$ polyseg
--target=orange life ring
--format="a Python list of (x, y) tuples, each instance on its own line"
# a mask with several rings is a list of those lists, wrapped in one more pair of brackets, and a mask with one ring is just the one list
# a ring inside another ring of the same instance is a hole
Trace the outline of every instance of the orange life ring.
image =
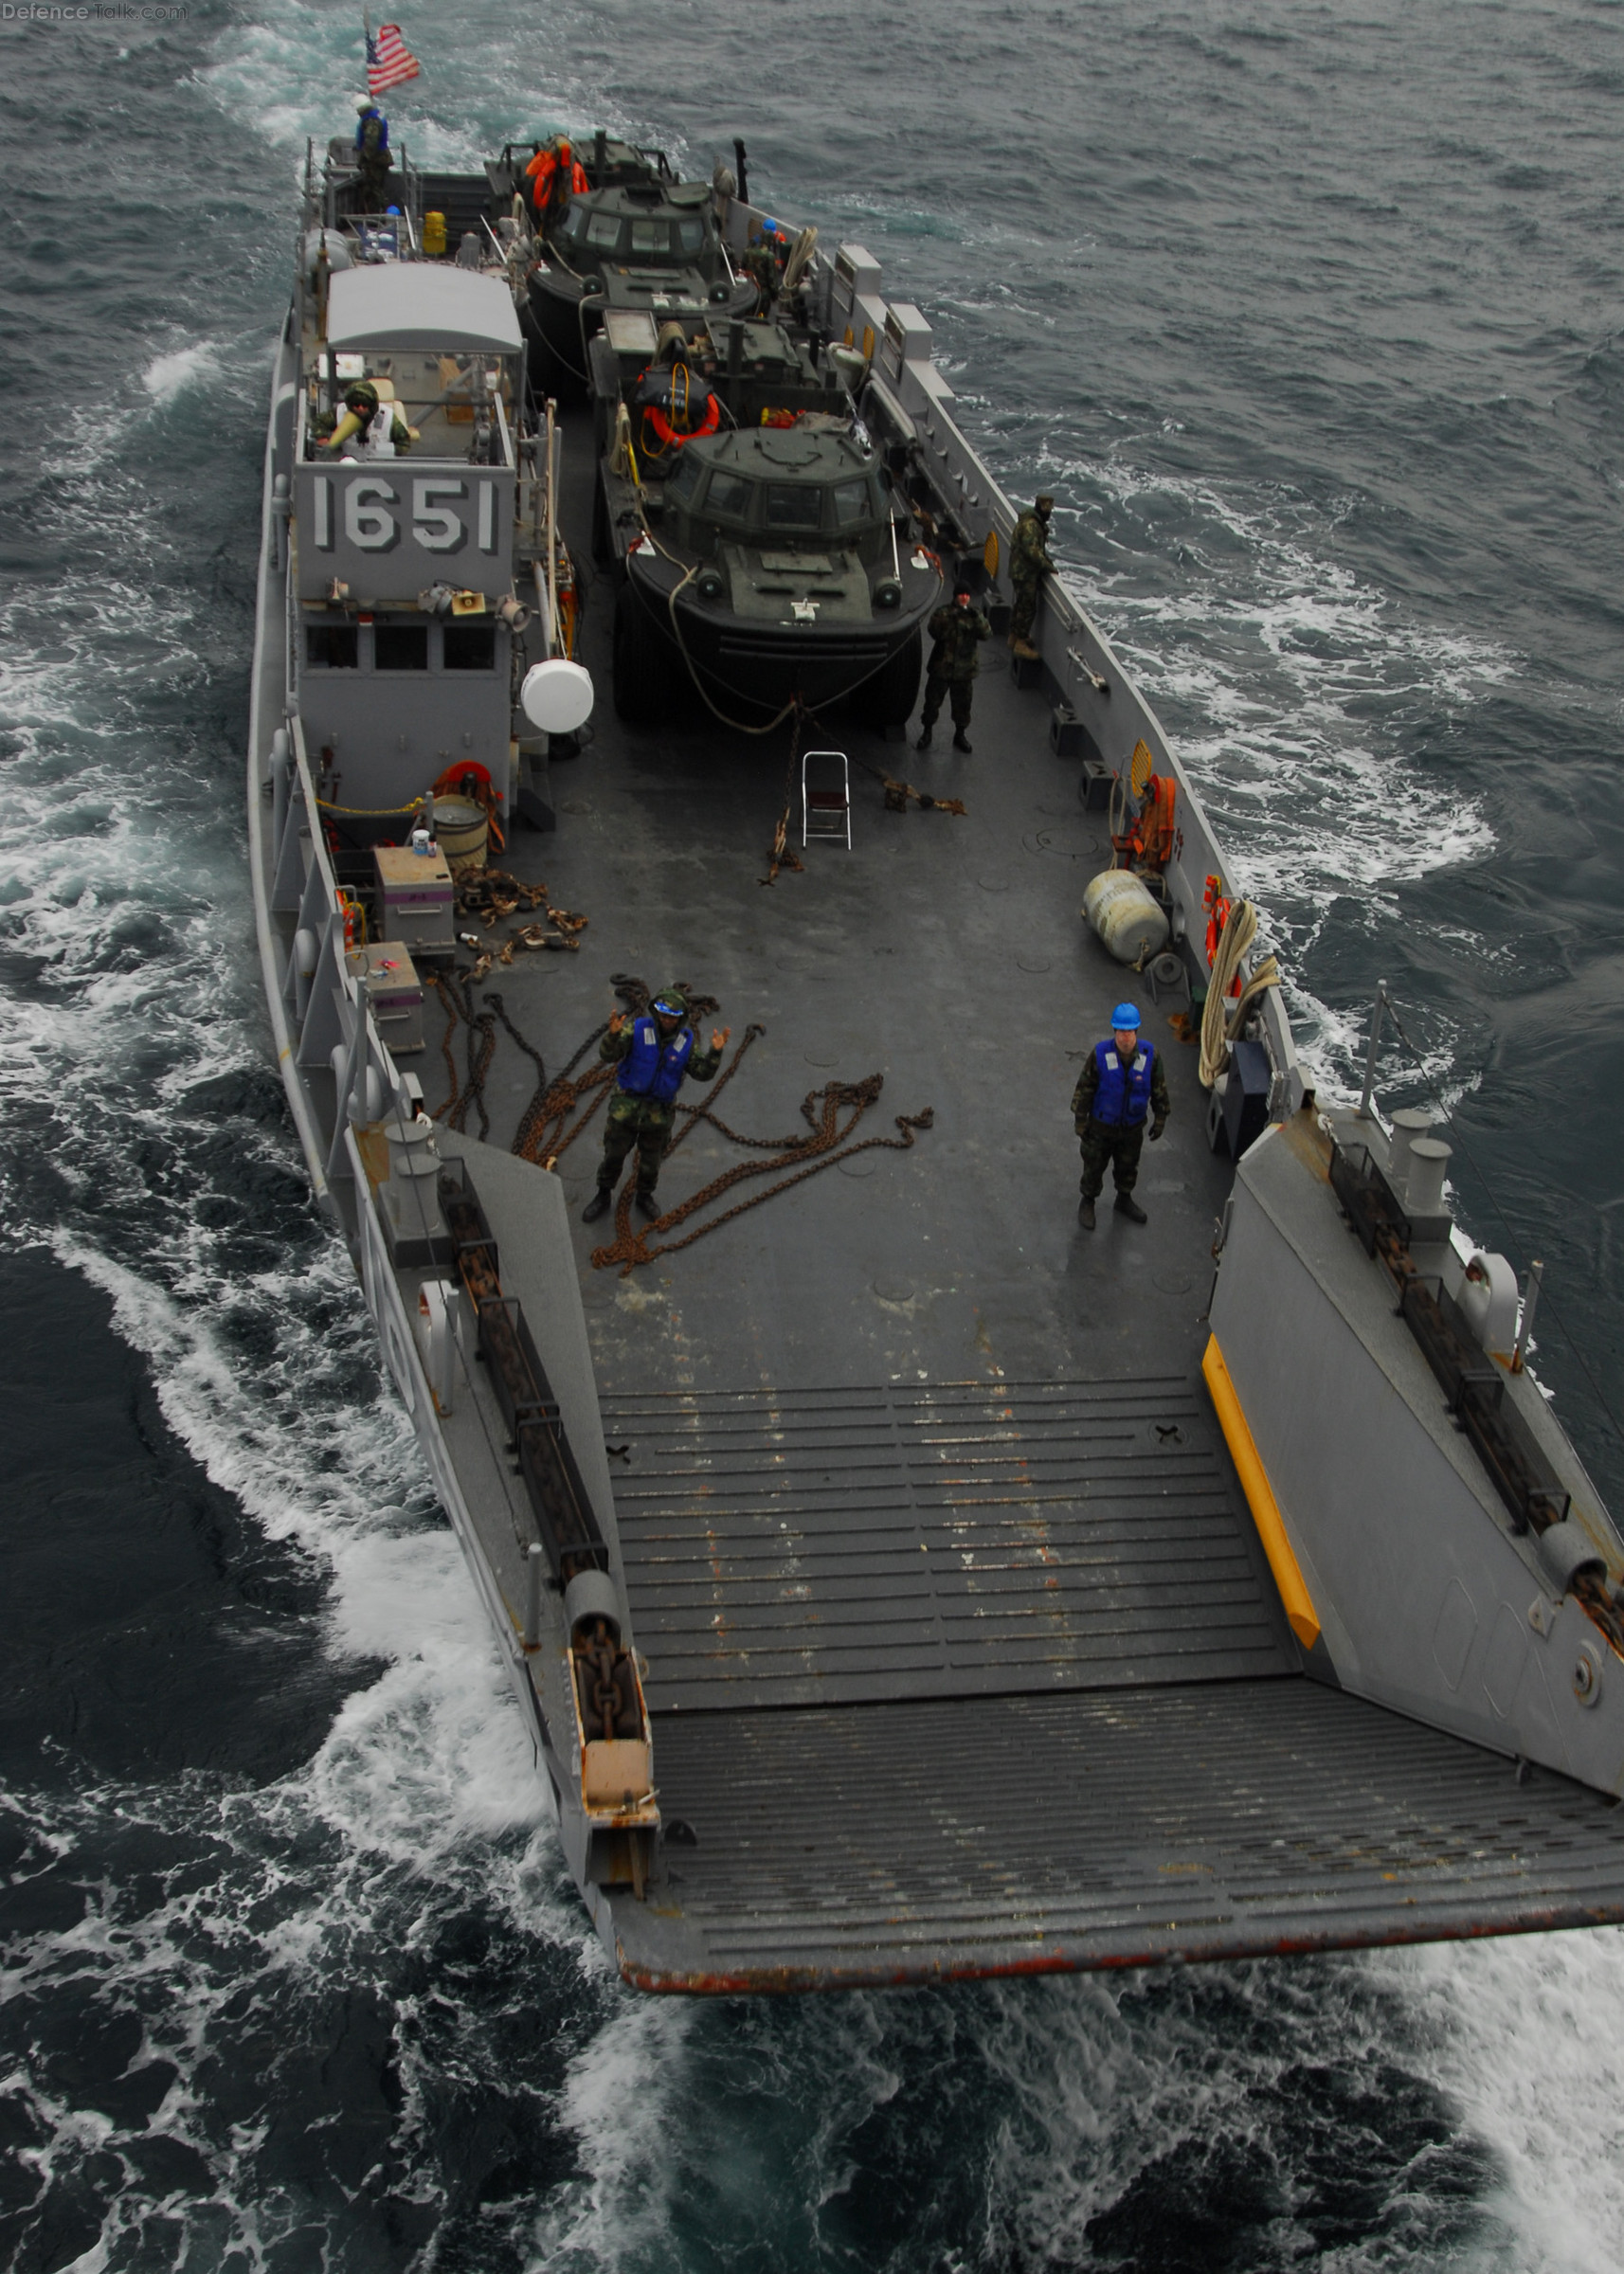
[(720, 401), (713, 390), (710, 395), (702, 422), (690, 433), (682, 433), (674, 428), (662, 408), (656, 405), (645, 406), (642, 418), (650, 424), (662, 450), (674, 444), (680, 448), (687, 441), (715, 433), (720, 422)]

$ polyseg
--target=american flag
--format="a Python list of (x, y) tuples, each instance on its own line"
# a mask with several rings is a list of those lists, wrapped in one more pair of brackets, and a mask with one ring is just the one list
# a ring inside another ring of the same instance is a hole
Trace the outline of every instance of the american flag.
[(394, 86), (420, 76), (420, 63), (404, 44), (398, 25), (388, 23), (381, 25), (377, 38), (367, 36), (368, 72), (368, 93), (376, 99)]

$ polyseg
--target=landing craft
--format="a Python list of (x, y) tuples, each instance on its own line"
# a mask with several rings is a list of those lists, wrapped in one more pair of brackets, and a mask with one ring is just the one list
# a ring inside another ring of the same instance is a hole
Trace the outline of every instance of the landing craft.
[[(975, 761), (919, 760), (847, 713), (816, 803), (775, 737), (724, 733), (704, 711), (628, 724), (587, 694), (613, 672), (613, 609), (569, 605), (604, 487), (603, 404), (538, 401), (524, 326), (536, 254), (499, 166), (471, 179), (397, 168), (401, 226), (373, 227), (340, 144), (307, 187), (292, 303), (273, 370), (248, 767), (255, 907), (274, 1039), (316, 1195), (340, 1229), (530, 1729), (583, 1901), (623, 1978), (643, 1989), (744, 1992), (1244, 1957), (1624, 1919), (1624, 1545), (1529, 1365), (1534, 1291), (1452, 1218), (1447, 1129), (1424, 1112), (1380, 1113), (1379, 1031), (1359, 1108), (1323, 1108), (1297, 1056), (1272, 965), (1179, 758), (1096, 626), (1050, 581), (1027, 658), (979, 681)], [(850, 244), (809, 260), (797, 306), (773, 317), (797, 353), (851, 343), (898, 545), (973, 570), (995, 616), (1015, 512), (960, 428), (926, 325)], [(638, 1011), (677, 977), (702, 1030), (718, 1016), (739, 1034), (712, 1090), (684, 1094), (656, 1216), (584, 1227), (612, 1071), (597, 1050), (615, 1002)], [(1066, 1097), (1127, 984), (1168, 1074), (1172, 1116), (1138, 1190), (1149, 1216), (1075, 1226)], [(764, 216), (719, 188), (696, 207), (741, 257)], [(346, 388), (371, 388), (362, 457), (333, 452)]]

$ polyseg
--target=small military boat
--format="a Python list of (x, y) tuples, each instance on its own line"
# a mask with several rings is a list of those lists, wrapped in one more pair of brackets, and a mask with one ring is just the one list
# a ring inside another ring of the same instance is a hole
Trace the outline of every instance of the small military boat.
[[(572, 607), (570, 568), (605, 515), (626, 592), (665, 546), (672, 578), (713, 563), (718, 623), (747, 596), (808, 601), (839, 581), (857, 616), (897, 573), (901, 629), (927, 580), (969, 574), (997, 625), (1016, 512), (967, 437), (921, 316), (857, 244), (807, 261), (788, 345), (848, 399), (785, 428), (740, 423), (683, 449), (656, 513), (604, 478), (641, 349), (603, 336), (608, 394), (539, 398), (526, 329), (537, 253), (514, 226), (512, 155), (471, 177), (418, 173), (401, 153), (398, 229), (362, 211), (341, 163), (309, 173), (290, 312), (273, 352), (247, 781), (254, 907), (271, 1037), (316, 1198), (343, 1237), (519, 1706), (586, 1912), (624, 1980), (646, 1991), (751, 1993), (1315, 1951), (1624, 1920), (1624, 1543), (1530, 1364), (1536, 1288), (1453, 1219), (1442, 1118), (1382, 1109), (1381, 1004), (1360, 1101), (1319, 1097), (1232, 864), (1168, 739), (1099, 626), (1050, 579), (1026, 654), (979, 679), (972, 758), (900, 756), (893, 708), (838, 711), (797, 648), (791, 718), (738, 722), (619, 683), (612, 575)], [(611, 1021), (679, 987), (672, 1018), (732, 1028), (713, 1083), (679, 1092), (656, 1214), (584, 1222), (614, 1074)], [(1128, 1211), (1079, 1224), (1069, 1096), (1127, 991), (1166, 1074), (1171, 1111)], [(767, 217), (721, 182), (686, 210), (742, 260)], [(771, 522), (774, 483), (817, 500), (818, 529)], [(851, 543), (831, 498), (850, 483), (882, 545)], [(734, 522), (713, 496), (727, 479), (756, 488)]]

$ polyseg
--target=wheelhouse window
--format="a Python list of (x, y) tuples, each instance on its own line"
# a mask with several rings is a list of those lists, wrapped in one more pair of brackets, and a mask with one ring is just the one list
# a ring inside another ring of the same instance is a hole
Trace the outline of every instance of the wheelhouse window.
[(705, 237), (704, 225), (700, 219), (693, 217), (685, 217), (677, 220), (676, 226), (678, 247), (684, 255), (697, 254), (703, 247)]
[(821, 490), (812, 485), (768, 483), (766, 490), (766, 519), (768, 530), (799, 532), (816, 531), (820, 528), (821, 516)]
[(748, 516), (753, 485), (747, 478), (723, 471), (713, 472), (705, 500), (705, 509), (712, 515), (740, 522)]
[(861, 478), (836, 485), (833, 492), (837, 519), (842, 527), (874, 518), (874, 509), (872, 495), (867, 479)]
[(633, 255), (664, 255), (670, 251), (669, 225), (664, 220), (646, 220), (633, 219), (630, 225), (630, 248)]
[(380, 672), (427, 672), (428, 662), (426, 625), (376, 623), (373, 630), (374, 668)]
[(486, 624), (447, 624), (442, 631), (442, 661), (445, 671), (491, 672), (496, 666), (496, 635), (494, 626)]
[(310, 666), (318, 669), (359, 669), (359, 637), (357, 625), (345, 623), (311, 625), (307, 627), (306, 660)]
[(618, 248), (621, 237), (621, 222), (615, 214), (593, 213), (587, 224), (586, 243), (593, 248), (612, 252)]
[(666, 488), (670, 496), (683, 502), (690, 500), (696, 490), (703, 469), (703, 463), (690, 452), (685, 450), (667, 481)]

